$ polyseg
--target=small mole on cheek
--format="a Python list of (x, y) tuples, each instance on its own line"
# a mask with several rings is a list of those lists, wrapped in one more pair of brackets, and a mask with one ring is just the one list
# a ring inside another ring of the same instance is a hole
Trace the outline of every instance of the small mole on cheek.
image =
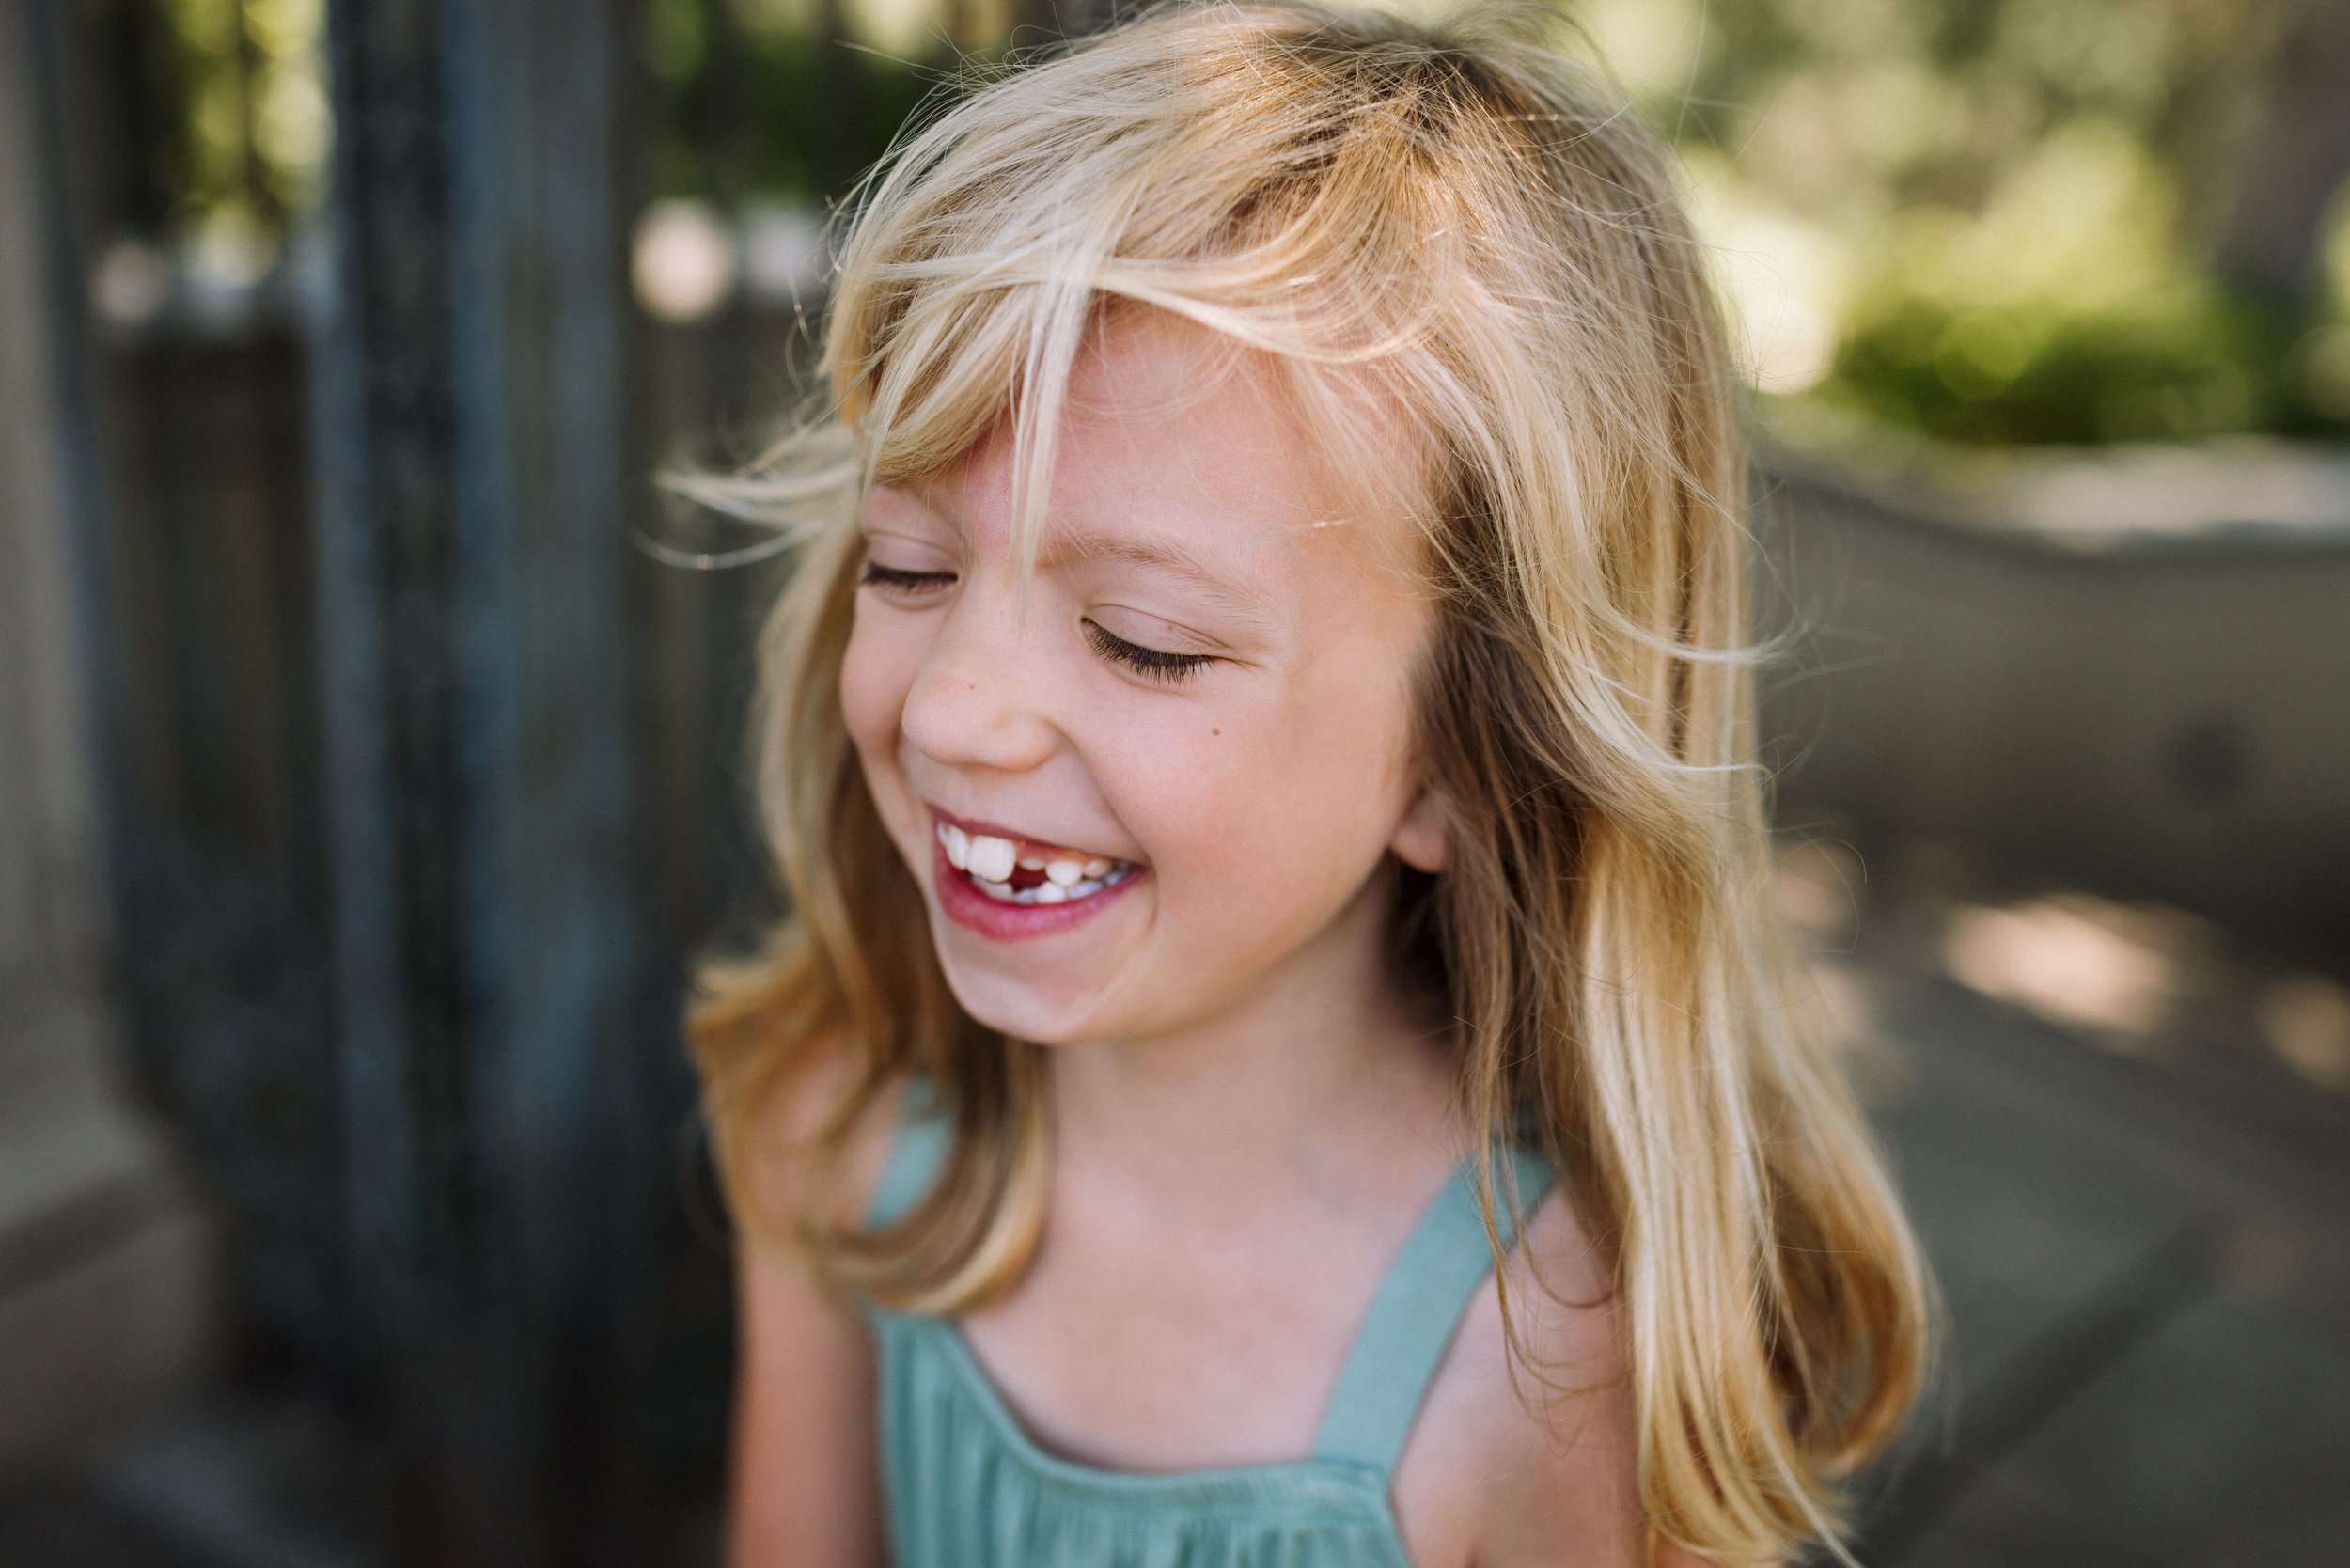
[(1212, 729), (1212, 735), (1216, 736), (1220, 736), (1220, 729)]

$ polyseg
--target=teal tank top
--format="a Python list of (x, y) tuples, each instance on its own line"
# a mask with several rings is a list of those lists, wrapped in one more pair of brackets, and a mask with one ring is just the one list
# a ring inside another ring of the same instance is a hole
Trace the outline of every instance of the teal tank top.
[[(1308, 1460), (1177, 1473), (1121, 1473), (1070, 1462), (1042, 1450), (1016, 1421), (952, 1319), (865, 1308), (878, 1341), (881, 1453), (892, 1562), (909, 1568), (1412, 1568), (1389, 1502), (1391, 1472), (1462, 1314), (1494, 1261), (1467, 1164), (1432, 1202), (1377, 1290), (1348, 1355)], [(899, 1129), (869, 1217), (878, 1225), (904, 1215), (927, 1193), (947, 1150), (950, 1128), (909, 1095), (909, 1116)], [(1523, 1152), (1512, 1154), (1518, 1200), (1529, 1211), (1551, 1181), (1546, 1163)], [(1507, 1248), (1509, 1216), (1497, 1214)]]

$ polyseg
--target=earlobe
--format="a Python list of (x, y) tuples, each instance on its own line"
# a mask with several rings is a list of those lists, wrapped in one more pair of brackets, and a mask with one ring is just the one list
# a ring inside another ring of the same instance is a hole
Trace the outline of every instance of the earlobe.
[(1417, 870), (1433, 873), (1446, 870), (1450, 860), (1449, 836), (1441, 803), (1433, 790), (1422, 788), (1400, 823), (1389, 847), (1402, 861)]

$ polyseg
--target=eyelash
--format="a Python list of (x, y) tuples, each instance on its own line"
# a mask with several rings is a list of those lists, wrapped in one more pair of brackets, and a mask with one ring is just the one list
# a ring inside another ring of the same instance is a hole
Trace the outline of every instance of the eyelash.
[[(1083, 623), (1086, 639), (1099, 655), (1146, 677), (1169, 684), (1180, 684), (1214, 659), (1212, 655), (1173, 653), (1131, 643), (1089, 620)], [(860, 584), (896, 592), (920, 592), (952, 582), (955, 574), (944, 572), (913, 572), (888, 567), (868, 560), (861, 570)]]
[(955, 573), (941, 572), (914, 572), (887, 567), (869, 560), (864, 564), (860, 576), (861, 585), (899, 591), (921, 591), (951, 582)]
[(1099, 654), (1148, 677), (1170, 684), (1180, 684), (1214, 660), (1212, 655), (1173, 653), (1143, 647), (1119, 637), (1090, 620), (1084, 622), (1085, 636)]

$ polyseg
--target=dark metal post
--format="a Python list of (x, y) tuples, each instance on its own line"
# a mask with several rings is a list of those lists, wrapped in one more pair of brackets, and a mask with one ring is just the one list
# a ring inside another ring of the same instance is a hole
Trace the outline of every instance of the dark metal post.
[(509, 1565), (624, 1560), (630, 1548), (612, 1532), (619, 1300), (636, 1236), (623, 1105), (634, 1057), (674, 1046), (656, 1031), (633, 850), (625, 575), (635, 471), (626, 414), (621, 51), (617, 7), (594, 0), (332, 0), (329, 21), (337, 121), (334, 297), (319, 380), (324, 504), (319, 557), (352, 1282), (367, 1336), (360, 1363), (389, 1411), (405, 1513), (401, 1561)]

